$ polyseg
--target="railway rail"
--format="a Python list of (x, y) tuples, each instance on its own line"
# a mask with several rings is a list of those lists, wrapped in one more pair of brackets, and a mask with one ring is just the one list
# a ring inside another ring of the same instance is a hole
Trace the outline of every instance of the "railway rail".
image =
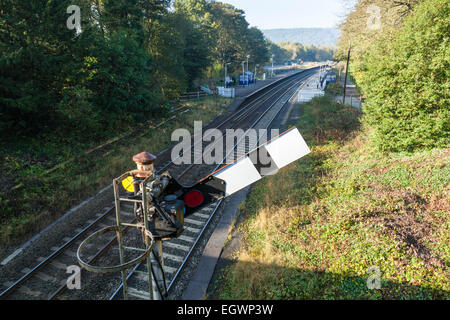
[[(164, 254), (165, 272), (165, 277), (169, 282), (167, 289), (169, 293), (174, 284), (196, 246), (199, 240), (217, 211), (223, 200), (219, 198), (217, 201), (195, 213), (185, 220), (186, 226), (184, 235), (179, 238), (164, 242), (163, 244), (164, 252), (169, 252)], [(283, 109), (286, 104), (294, 95), (299, 87), (300, 80), (296, 79), (287, 84), (279, 91), (272, 95), (264, 102), (270, 102), (269, 107), (264, 108), (261, 112), (255, 113), (256, 110), (252, 108), (251, 113), (253, 116), (248, 119), (250, 125), (247, 125), (246, 132), (251, 129), (270, 129), (271, 125)], [(132, 292), (134, 297), (145, 299), (151, 298), (146, 290), (147, 286), (147, 279), (141, 275), (146, 272), (146, 266), (144, 262), (136, 266), (128, 275), (127, 279), (128, 285), (128, 292)], [(244, 154), (255, 148), (260, 142), (258, 139), (253, 146), (248, 143), (242, 144), (238, 140), (233, 149), (236, 158), (240, 154)], [(211, 173), (219, 169), (224, 165), (229, 154), (225, 154), (222, 164), (214, 165), (203, 165), (200, 171)], [(197, 165), (188, 165), (186, 168), (178, 167), (179, 177), (186, 174), (188, 170), (198, 169)], [(113, 300), (124, 294), (121, 284), (109, 299)], [(280, 91), (284, 92), (279, 96)], [(243, 147), (243, 151), (238, 149)], [(197, 177), (199, 172), (196, 171)]]
[[(71, 265), (77, 265), (76, 254), (76, 248), (91, 232), (109, 225), (115, 225), (114, 206), (89, 221), (85, 227), (59, 247), (55, 247), (53, 253), (31, 268), (23, 270), (24, 275), (7, 287), (0, 295), (0, 299), (71, 299), (72, 290), (67, 290), (67, 267)], [(237, 111), (218, 117), (203, 129), (216, 128), (223, 132), (227, 129), (240, 128), (246, 131), (253, 129), (268, 129), (289, 100), (295, 94), (300, 82), (313, 74), (315, 69), (306, 70), (272, 85), (247, 98), (243, 105)], [(195, 213), (185, 219), (185, 229), (182, 237), (163, 243), (165, 276), (169, 283), (167, 288), (169, 293), (183, 269), (222, 203), (222, 198)], [(156, 166), (158, 173), (168, 170), (187, 184), (192, 184), (199, 179), (218, 169), (222, 165), (175, 165), (170, 157), (170, 148), (158, 155), (160, 162)], [(147, 288), (139, 272), (145, 264), (136, 266), (128, 275), (130, 288), (135, 291), (134, 295), (146, 300), (147, 294), (140, 288)], [(115, 237), (104, 241), (100, 247), (92, 248), (92, 252), (88, 262), (93, 263), (102, 259), (115, 249), (113, 247), (117, 242)], [(245, 142), (243, 151), (239, 140), (233, 150), (236, 155), (247, 152), (256, 146)], [(125, 207), (121, 210), (129, 219), (130, 224), (134, 221), (133, 207)], [(117, 286), (109, 299), (114, 299), (121, 295), (121, 286)], [(195, 144), (190, 146), (193, 152)], [(204, 142), (201, 142), (204, 149)]]

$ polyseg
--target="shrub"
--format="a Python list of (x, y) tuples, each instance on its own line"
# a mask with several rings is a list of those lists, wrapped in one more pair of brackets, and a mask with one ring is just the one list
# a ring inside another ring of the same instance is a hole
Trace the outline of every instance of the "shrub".
[(412, 15), (407, 19), (391, 44), (377, 43), (367, 57), (367, 71), (361, 78), (360, 84), (366, 97), (364, 122), (374, 129), (374, 142), (381, 151), (412, 151), (445, 146), (449, 140), (449, 94), (450, 52), (448, 43), (449, 35), (449, 2), (440, 0), (427, 0), (417, 7)]
[(324, 142), (326, 138), (341, 140), (345, 139), (351, 131), (355, 130), (359, 125), (359, 118), (360, 114), (359, 110), (353, 107), (344, 106), (334, 100), (332, 96), (328, 95), (320, 97), (316, 97), (311, 101), (303, 105), (303, 114), (300, 120), (299, 127), (305, 135), (307, 139), (315, 139), (317, 143)]

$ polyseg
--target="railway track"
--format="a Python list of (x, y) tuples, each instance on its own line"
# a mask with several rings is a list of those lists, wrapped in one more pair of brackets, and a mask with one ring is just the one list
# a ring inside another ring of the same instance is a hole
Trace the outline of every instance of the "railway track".
[[(39, 263), (31, 268), (22, 269), (23, 276), (14, 282), (8, 283), (8, 287), (0, 295), (0, 299), (70, 299), (80, 290), (67, 290), (68, 266), (77, 265), (76, 250), (80, 243), (92, 232), (110, 225), (115, 225), (115, 208), (111, 207), (99, 214), (93, 219), (87, 222), (85, 227), (77, 232), (71, 239), (67, 238), (61, 246), (52, 248), (53, 253), (47, 257), (41, 258)], [(211, 122), (205, 129), (216, 128), (223, 132), (227, 129), (236, 128), (241, 128), (245, 131), (252, 129), (265, 129), (269, 127), (299, 86), (299, 82), (312, 74), (315, 70), (307, 70), (260, 93), (241, 108), (231, 114), (227, 114)], [(164, 264), (169, 293), (172, 288), (209, 224), (214, 217), (222, 203), (222, 199), (218, 199), (213, 204), (194, 213), (185, 220), (185, 230), (180, 238), (164, 243)], [(200, 178), (218, 169), (222, 165), (183, 165), (175, 166), (171, 159), (158, 164), (156, 168), (159, 173), (169, 169), (173, 175), (180, 178), (185, 184), (192, 184)], [(115, 238), (105, 239), (100, 245), (93, 248), (88, 260), (91, 263), (107, 260), (110, 255), (116, 254), (114, 246), (116, 242)], [(146, 283), (137, 271), (143, 271), (144, 266), (138, 265), (129, 275), (129, 286), (134, 290), (134, 294), (144, 299), (149, 297), (145, 294)], [(257, 146), (248, 143), (242, 144), (238, 140), (233, 151), (235, 157), (247, 152)], [(121, 209), (130, 224), (134, 221), (133, 207), (124, 205)], [(109, 299), (117, 298), (121, 292), (121, 287), (116, 285), (114, 292)], [(169, 150), (161, 154), (161, 159), (170, 154)], [(140, 237), (136, 234), (130, 236), (137, 239)], [(190, 146), (193, 154), (195, 145)], [(123, 230), (130, 233), (134, 230)]]
[[(168, 283), (167, 288), (169, 293), (190, 256), (196, 245), (220, 206), (223, 199), (218, 199), (216, 202), (185, 219), (186, 230), (181, 237), (170, 241), (165, 241), (163, 245), (165, 272), (165, 277)], [(270, 106), (257, 113), (252, 109), (253, 116), (246, 120), (250, 123), (245, 130), (256, 129), (270, 129), (271, 125), (283, 109), (286, 104), (293, 96), (299, 87), (300, 81), (297, 79), (283, 87), (284, 93), (273, 98), (274, 94), (269, 98)], [(127, 279), (128, 285), (128, 292), (133, 293), (133, 296), (142, 299), (149, 299), (147, 278), (141, 275), (147, 271), (146, 263), (140, 263), (128, 275)], [(258, 140), (252, 145), (248, 143), (243, 144), (238, 140), (233, 149), (235, 159), (257, 147), (262, 142)], [(211, 173), (219, 169), (224, 165), (229, 154), (225, 154), (222, 164), (215, 165), (203, 166), (202, 171)], [(123, 295), (122, 288), (121, 284), (109, 299), (114, 300)], [(179, 169), (183, 175), (188, 171), (198, 167), (189, 165), (188, 167)], [(269, 135), (266, 140), (271, 140)]]
[[(262, 127), (255, 128), (253, 122), (257, 119), (269, 109), (273, 110), (273, 105), (280, 100), (284, 93), (299, 81), (298, 76), (302, 78), (312, 75), (309, 70), (292, 78), (279, 86), (272, 88), (254, 100), (247, 106), (230, 115), (225, 115), (225, 118), (218, 122), (213, 123), (213, 126), (208, 126), (203, 129), (203, 132), (212, 127), (221, 131), (222, 135), (225, 137), (226, 130), (239, 128), (245, 131), (250, 128), (259, 129), (265, 129)], [(193, 185), (197, 182), (198, 178), (209, 174), (214, 167), (213, 165), (201, 165), (193, 163), (189, 164), (174, 165), (169, 151), (167, 154), (158, 157), (155, 167), (161, 171), (168, 170), (184, 185)], [(206, 150), (208, 146), (211, 148), (210, 142), (201, 140), (199, 150)], [(241, 154), (249, 151), (249, 148), (253, 148), (256, 146), (249, 146), (244, 150), (239, 149), (237, 154)], [(194, 159), (196, 151), (193, 144), (191, 147), (191, 159)], [(205, 133), (205, 138), (209, 137)], [(224, 148), (223, 153), (227, 152)]]

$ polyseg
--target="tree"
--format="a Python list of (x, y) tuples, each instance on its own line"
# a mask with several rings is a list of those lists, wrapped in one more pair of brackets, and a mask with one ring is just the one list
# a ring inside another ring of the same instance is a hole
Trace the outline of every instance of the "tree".
[(449, 98), (450, 86), (448, 81), (450, 72), (449, 23), (448, 19), (450, 3), (440, 0), (427, 0), (415, 7), (414, 13), (407, 18), (404, 25), (395, 35), (395, 39), (391, 44), (377, 43), (367, 55), (366, 61), (367, 69), (360, 77), (360, 84), (367, 99), (365, 106), (365, 122), (375, 130), (375, 142), (380, 149), (386, 151), (414, 151), (418, 149), (431, 148), (448, 144), (450, 132), (449, 127), (450, 112), (448, 108), (450, 104)]
[(327, 47), (316, 47), (312, 45), (303, 46), (303, 45), (299, 43), (289, 42), (282, 42), (276, 44), (269, 42), (269, 51), (275, 54), (275, 64), (282, 64), (289, 60), (316, 61), (321, 61), (332, 60), (334, 53), (334, 49)]
[(248, 30), (247, 45), (247, 50), (254, 58), (252, 59), (255, 64), (262, 64), (268, 61), (270, 57), (269, 56), (269, 52), (265, 38), (263, 32), (258, 29), (253, 27)]
[(269, 56), (265, 38), (261, 31), (255, 28), (249, 28), (249, 25), (245, 18), (245, 13), (231, 5), (219, 2), (210, 2), (203, 0), (176, 0), (174, 4), (175, 12), (182, 14), (188, 17), (202, 37), (198, 36), (201, 41), (203, 47), (208, 49), (208, 55), (209, 63), (207, 72), (211, 75), (215, 72), (215, 76), (222, 74), (225, 63), (232, 63), (229, 67), (230, 73), (240, 70), (241, 62), (246, 60), (246, 55), (251, 54), (251, 63), (258, 64), (262, 64), (268, 61)]
[[(143, 14), (143, 4), (149, 5), (150, 1), (95, 1), (96, 6), (92, 6), (92, 1), (85, 0), (71, 1), (31, 1), (1, 0), (2, 14), (0, 18), (0, 46), (2, 53), (0, 60), (0, 112), (2, 116), (0, 122), (0, 130), (8, 133), (10, 128), (14, 128), (14, 132), (28, 135), (41, 134), (57, 130), (63, 134), (75, 130), (80, 134), (80, 128), (94, 127), (98, 130), (89, 131), (90, 135), (115, 126), (118, 121), (141, 121), (150, 115), (156, 113), (159, 102), (158, 93), (151, 78), (152, 62), (143, 45), (145, 41), (145, 30), (140, 21), (151, 18)], [(69, 16), (66, 11), (71, 4), (80, 5), (83, 32), (77, 35), (75, 30), (70, 30), (65, 26)], [(157, 0), (156, 5), (164, 2)]]
[[(0, 50), (2, 54), (0, 58), (0, 112), (2, 116), (0, 122), (0, 129), (4, 132), (14, 127), (14, 132), (32, 134), (41, 131), (51, 130), (62, 121), (66, 119), (65, 114), (59, 112), (58, 104), (64, 94), (64, 89), (82, 81), (84, 76), (82, 72), (73, 72), (82, 68), (83, 60), (77, 53), (84, 52), (83, 48), (92, 38), (89, 28), (83, 37), (74, 37), (74, 31), (67, 30), (66, 23), (67, 16), (66, 8), (74, 2), (66, 1), (48, 1), (44, 2), (36, 0), (25, 1), (9, 0), (2, 0), (0, 5), (2, 12), (0, 19)], [(82, 8), (86, 8), (86, 2), (77, 2)], [(89, 95), (88, 89), (82, 95)], [(88, 20), (87, 16), (84, 21)]]
[[(20, 135), (31, 136), (50, 134), (87, 139), (93, 136), (105, 136), (116, 128), (141, 122), (165, 112), (166, 100), (175, 98), (189, 88), (194, 88), (194, 82), (206, 73), (222, 72), (223, 63), (233, 61), (237, 65), (248, 54), (252, 55), (253, 62), (261, 63), (267, 59), (264, 36), (255, 28), (249, 28), (243, 12), (230, 5), (202, 0), (175, 0), (174, 10), (170, 10), (171, 0), (31, 0), (27, 1), (11, 0), (0, 0), (0, 111), (0, 129), (3, 138)], [(67, 9), (72, 4), (81, 8), (82, 30), (80, 34), (67, 28)]]

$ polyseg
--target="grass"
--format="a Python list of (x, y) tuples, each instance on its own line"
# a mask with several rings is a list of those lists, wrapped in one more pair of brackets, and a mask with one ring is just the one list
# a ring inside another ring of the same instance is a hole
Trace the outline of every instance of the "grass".
[[(312, 150), (311, 154), (282, 170), (279, 174), (260, 181), (252, 190), (241, 210), (245, 218), (239, 229), (244, 235), (243, 246), (230, 266), (223, 271), (216, 295), (222, 299), (449, 299), (450, 284), (448, 270), (450, 261), (449, 176), (449, 164), (450, 149), (438, 149), (411, 154), (381, 154), (376, 152), (370, 141), (370, 128), (359, 129), (355, 122), (358, 116), (353, 109), (341, 107), (326, 96), (304, 105), (304, 114), (298, 126)], [(370, 290), (366, 283), (373, 274), (367, 270), (374, 265), (381, 270), (381, 288)]]
[[(139, 135), (132, 135), (121, 140), (99, 153), (95, 151), (87, 156), (81, 152), (82, 146), (77, 144), (65, 146), (61, 143), (48, 144), (32, 141), (28, 144), (24, 143), (16, 146), (16, 150), (9, 149), (2, 165), (2, 183), (4, 188), (0, 190), (0, 255), (7, 246), (21, 241), (28, 235), (41, 229), (72, 207), (104, 187), (111, 183), (112, 179), (134, 166), (131, 160), (133, 155), (144, 150), (157, 154), (171, 144), (171, 135), (174, 129), (181, 128), (192, 129), (194, 121), (201, 121), (205, 124), (217, 115), (222, 109), (224, 104), (228, 105), (231, 102), (227, 99), (206, 98), (201, 100), (185, 103), (191, 110), (182, 114), (175, 119), (167, 122), (161, 128), (147, 127), (142, 130)], [(57, 161), (52, 162), (51, 166), (60, 163), (65, 163), (57, 169), (48, 173), (49, 165), (47, 159), (51, 153)], [(103, 141), (95, 141), (87, 150), (96, 145), (101, 145)], [(20, 184), (24, 186), (11, 191), (12, 187)], [(41, 149), (35, 147), (35, 143), (40, 144)], [(43, 157), (41, 150), (46, 150)], [(118, 131), (117, 136), (124, 133)]]

